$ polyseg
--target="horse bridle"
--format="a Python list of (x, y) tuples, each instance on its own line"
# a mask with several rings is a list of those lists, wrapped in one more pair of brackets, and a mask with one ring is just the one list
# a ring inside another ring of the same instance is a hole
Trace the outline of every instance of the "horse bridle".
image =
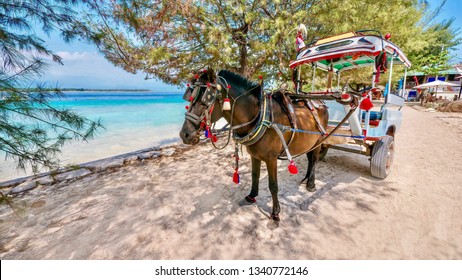
[[(217, 100), (221, 101), (222, 97), (221, 89), (224, 87), (219, 83), (202, 83), (198, 81), (198, 77), (196, 74), (196, 80), (193, 85), (187, 85), (188, 88), (183, 96), (183, 99), (190, 102), (190, 106), (185, 114), (185, 118), (193, 123), (196, 127), (201, 123), (200, 129), (202, 129), (204, 125), (210, 125), (210, 121), (214, 106), (215, 101)], [(202, 112), (200, 116), (192, 113), (192, 105), (196, 103), (199, 97), (201, 88), (206, 88), (204, 93), (200, 99), (201, 103), (206, 106), (206, 109)], [(228, 90), (228, 87), (225, 88)]]
[[(183, 100), (191, 102), (185, 115), (187, 120), (191, 121), (196, 127), (201, 124), (200, 130), (204, 126), (202, 123), (206, 125), (210, 125), (210, 118), (212, 114), (214, 107), (215, 101), (221, 99), (221, 85), (213, 83), (207, 83), (205, 84), (197, 81), (192, 85), (187, 84), (188, 88), (183, 96)], [(201, 114), (200, 117), (192, 112), (192, 106), (198, 101), (200, 101), (206, 108)], [(199, 100), (200, 90), (201, 88), (205, 88), (204, 94), (202, 96)]]

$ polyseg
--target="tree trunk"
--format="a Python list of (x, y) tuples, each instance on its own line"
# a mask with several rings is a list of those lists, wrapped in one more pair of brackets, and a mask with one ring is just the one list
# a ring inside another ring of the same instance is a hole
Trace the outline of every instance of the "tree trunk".
[(237, 69), (239, 73), (245, 76), (246, 76), (248, 54), (247, 49), (247, 34), (250, 28), (251, 24), (246, 22), (244, 25), (238, 28), (233, 30), (233, 38), (238, 45), (239, 47), (239, 68)]

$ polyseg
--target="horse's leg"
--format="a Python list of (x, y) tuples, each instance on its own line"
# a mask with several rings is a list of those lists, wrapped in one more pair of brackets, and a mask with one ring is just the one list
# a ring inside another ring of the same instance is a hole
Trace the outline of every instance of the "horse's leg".
[(273, 208), (271, 216), (273, 220), (278, 221), (280, 220), (279, 215), (280, 211), (280, 207), (278, 197), (278, 192), (277, 171), (277, 159), (275, 158), (273, 159), (266, 162), (266, 163), (268, 171), (269, 184), (269, 188), (272, 196), (273, 204)]
[(255, 197), (259, 196), (258, 195), (259, 189), (259, 184), (261, 165), (261, 160), (259, 160), (253, 157), (251, 157), (252, 167), (252, 186), (251, 191), (249, 195), (245, 197), (245, 201), (242, 201), (241, 204), (246, 205), (255, 203), (256, 201)]
[(302, 181), (302, 182), (306, 180), (307, 180), (306, 185), (308, 191), (312, 192), (316, 191), (315, 182), (315, 169), (316, 163), (319, 157), (319, 154), (321, 147), (307, 153), (308, 163), (308, 168), (307, 173), (305, 177)]

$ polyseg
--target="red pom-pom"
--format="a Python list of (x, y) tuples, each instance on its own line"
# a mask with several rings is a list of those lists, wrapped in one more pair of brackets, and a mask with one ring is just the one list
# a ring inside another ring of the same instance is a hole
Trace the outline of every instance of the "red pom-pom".
[(239, 184), (240, 180), (240, 177), (238, 171), (236, 170), (233, 175), (233, 181), (235, 184)]
[(207, 70), (205, 69), (204, 68), (203, 73), (207, 73)]
[(391, 38), (391, 34), (389, 33), (388, 32), (385, 36), (385, 39), (388, 40)]
[(294, 175), (298, 173), (298, 169), (295, 164), (293, 160), (292, 160), (288, 166), (288, 169), (289, 173)]
[(195, 99), (191, 96), (190, 98), (189, 98), (190, 103), (191, 102)]
[(263, 79), (263, 76), (261, 75), (260, 74), (259, 79)]
[(229, 85), (227, 85), (227, 88), (230, 89), (232, 87)]
[(363, 110), (368, 111), (374, 107), (374, 106), (371, 100), (367, 97), (361, 101), (360, 105), (360, 109)]
[(199, 77), (200, 76), (196, 74), (195, 77), (195, 79), (198, 79)]
[(185, 109), (188, 110), (189, 108), (189, 106), (185, 106)]
[(349, 100), (350, 99), (350, 95), (346, 93), (345, 93), (341, 95), (341, 99), (344, 100)]
[(210, 87), (210, 83), (207, 83), (207, 87)]

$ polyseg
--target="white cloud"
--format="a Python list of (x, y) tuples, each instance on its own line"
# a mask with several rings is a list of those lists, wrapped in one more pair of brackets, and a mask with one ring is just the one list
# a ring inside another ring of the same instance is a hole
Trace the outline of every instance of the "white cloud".
[(93, 55), (95, 55), (95, 53), (83, 52), (72, 52), (64, 51), (60, 51), (56, 53), (59, 56), (64, 60), (68, 61), (75, 60), (80, 60), (85, 59), (92, 56)]

